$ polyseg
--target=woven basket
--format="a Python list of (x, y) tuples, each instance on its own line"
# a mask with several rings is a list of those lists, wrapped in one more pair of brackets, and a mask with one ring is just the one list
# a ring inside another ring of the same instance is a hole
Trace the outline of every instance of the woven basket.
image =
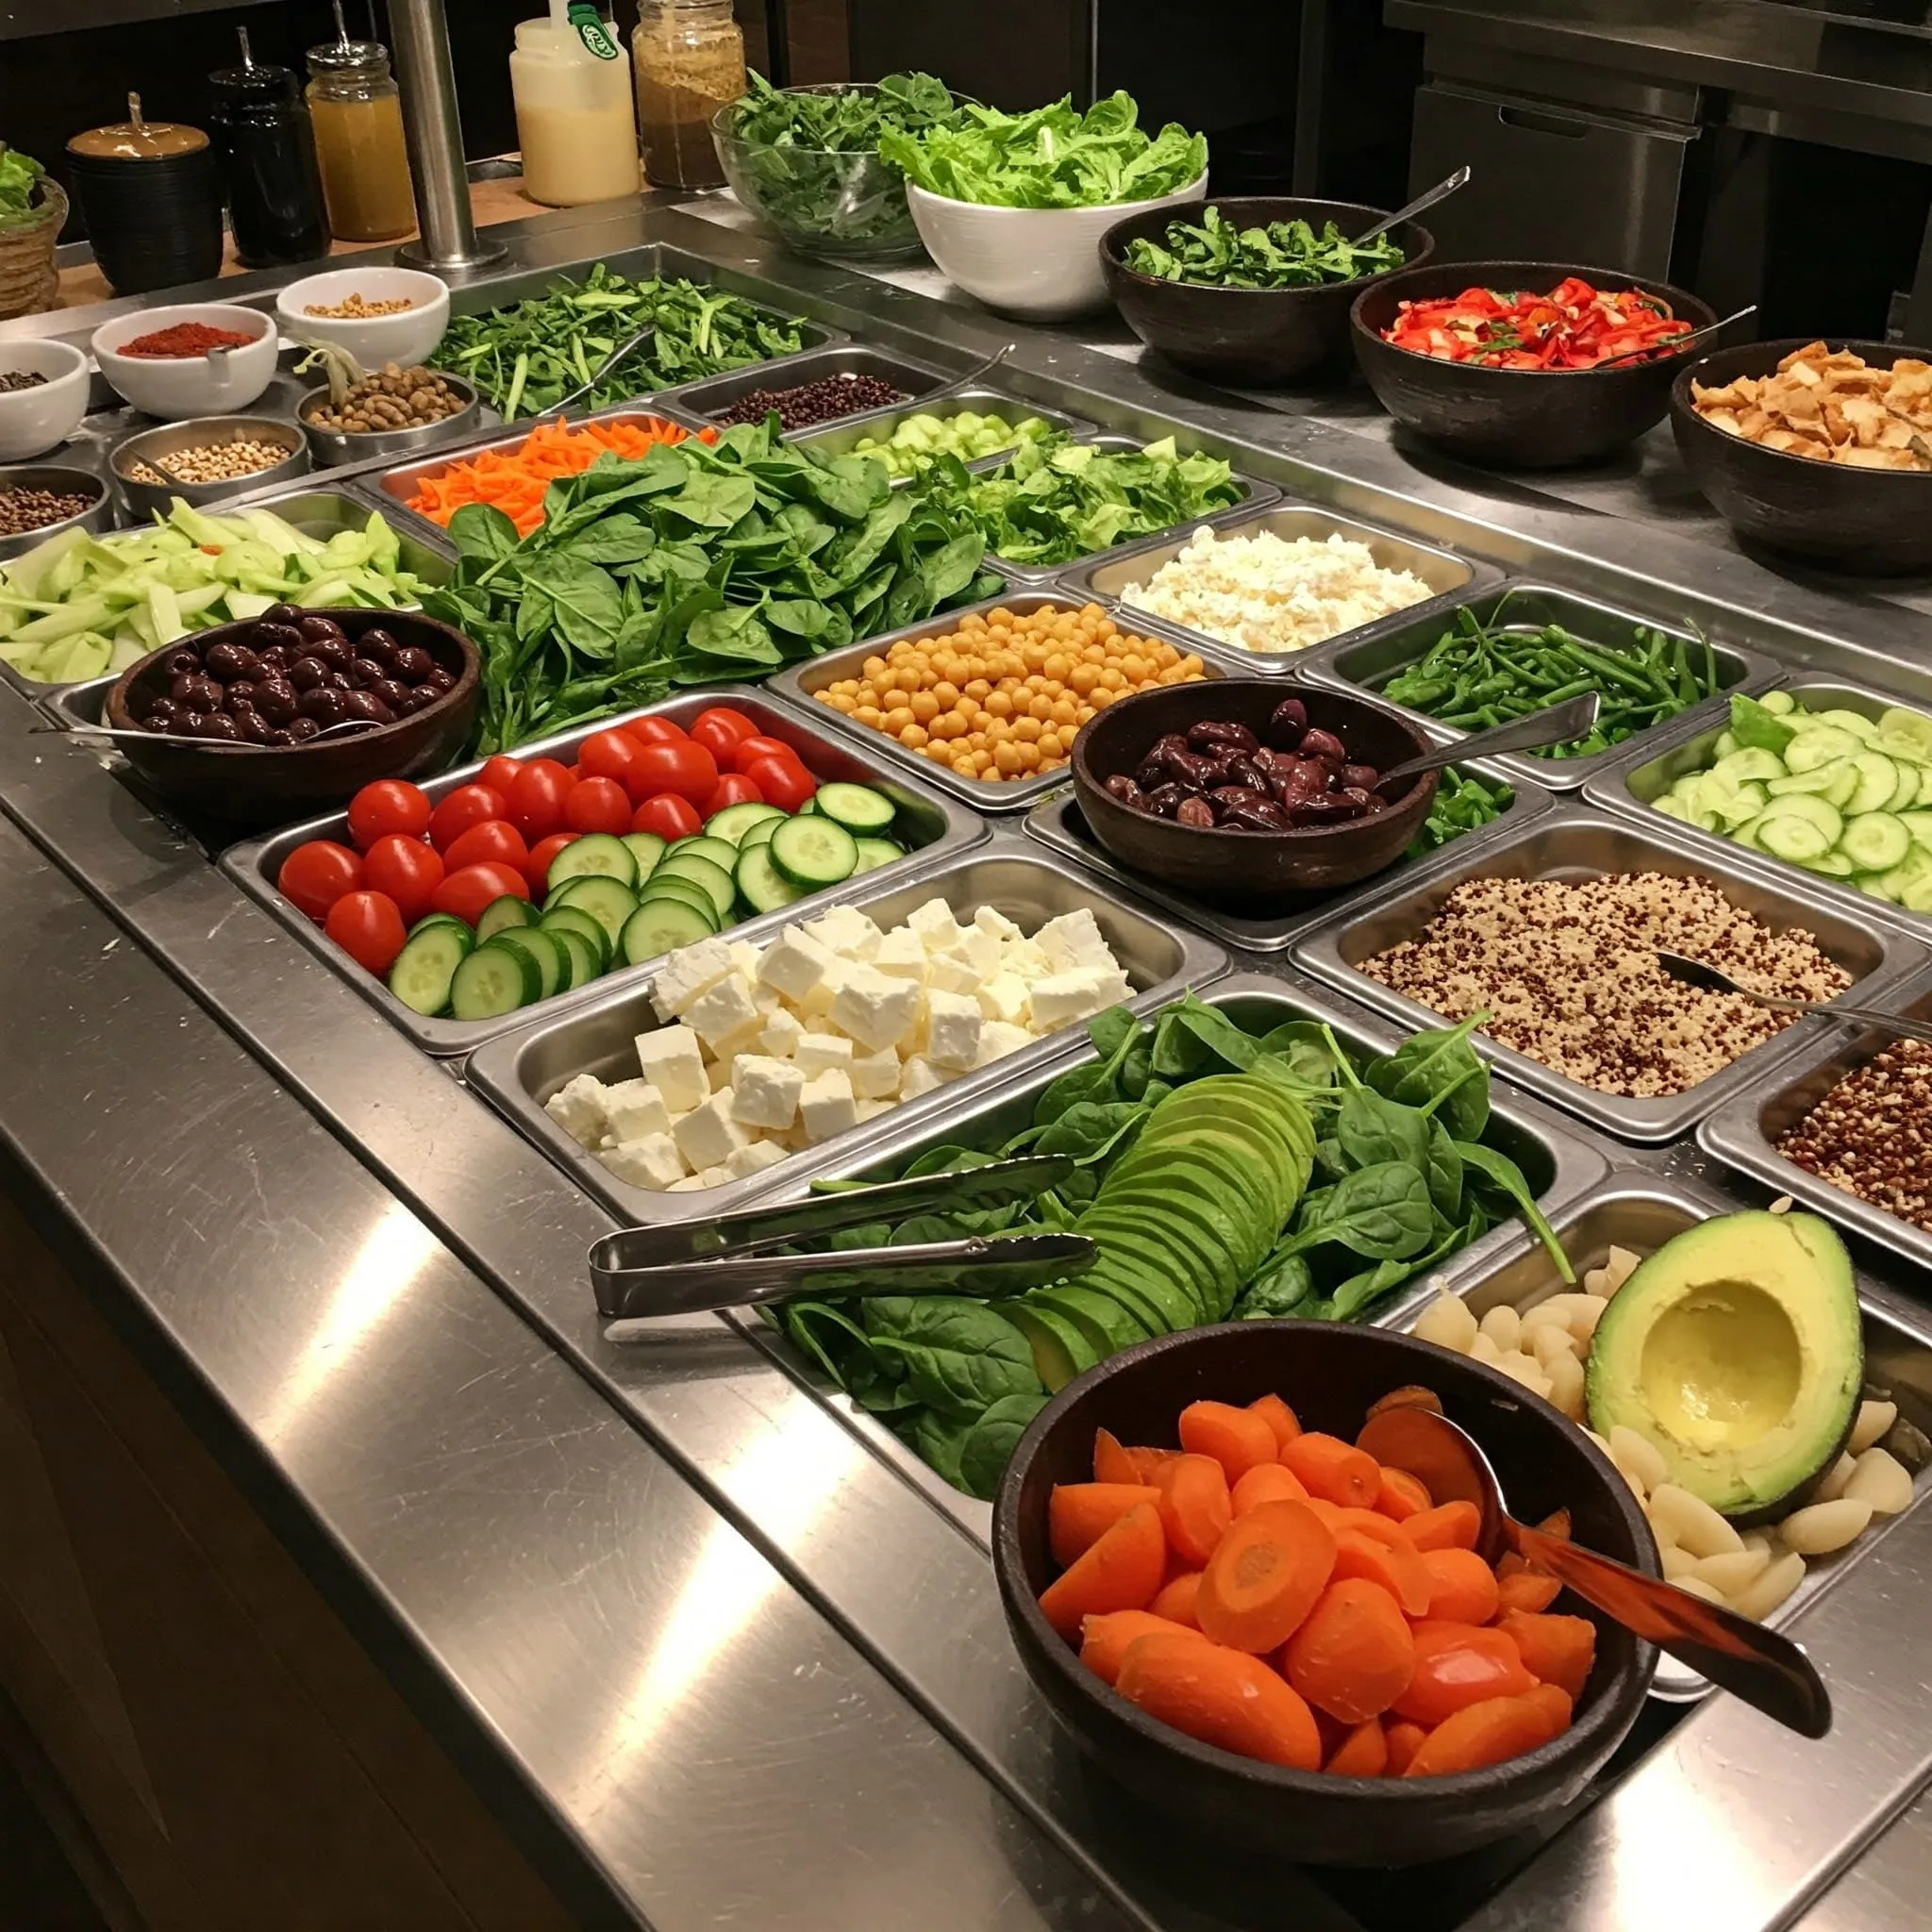
[(0, 230), (0, 318), (9, 318), (48, 309), (54, 306), (58, 290), (55, 253), (58, 237), (68, 216), (68, 200), (58, 184), (44, 175), (37, 185), (38, 218), (23, 226)]

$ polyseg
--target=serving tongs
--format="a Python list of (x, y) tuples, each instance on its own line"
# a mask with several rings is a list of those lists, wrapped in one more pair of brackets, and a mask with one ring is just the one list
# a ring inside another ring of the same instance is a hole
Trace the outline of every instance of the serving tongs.
[(600, 1316), (613, 1320), (662, 1317), (757, 1306), (801, 1291), (858, 1296), (949, 1291), (976, 1296), (1009, 1292), (1075, 1274), (1092, 1264), (1096, 1251), (1091, 1238), (1061, 1232), (998, 1234), (948, 1241), (817, 1253), (784, 1252), (792, 1242), (917, 1215), (989, 1208), (1036, 1197), (1069, 1179), (1077, 1164), (1067, 1156), (1020, 1158), (974, 1168), (819, 1194), (790, 1205), (686, 1225), (632, 1227), (603, 1238), (589, 1249), (588, 1263)]

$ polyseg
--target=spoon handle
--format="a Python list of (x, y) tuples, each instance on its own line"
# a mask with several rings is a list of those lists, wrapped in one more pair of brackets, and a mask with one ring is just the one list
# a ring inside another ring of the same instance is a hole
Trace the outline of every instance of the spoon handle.
[(1394, 212), (1382, 219), (1354, 239), (1354, 245), (1359, 246), (1432, 207), (1460, 190), (1471, 179), (1471, 169), (1466, 163), (1444, 179)]
[(1825, 1736), (1831, 1725), (1830, 1698), (1816, 1670), (1800, 1645), (1733, 1612), (1574, 1543), (1505, 1518), (1505, 1533), (1521, 1555), (1629, 1629), (1790, 1729), (1811, 1739)]
[(1595, 723), (1601, 702), (1600, 694), (1593, 690), (1496, 727), (1464, 737), (1385, 770), (1375, 783), (1378, 791), (1394, 781), (1487, 756), (1558, 744), (1588, 734)]

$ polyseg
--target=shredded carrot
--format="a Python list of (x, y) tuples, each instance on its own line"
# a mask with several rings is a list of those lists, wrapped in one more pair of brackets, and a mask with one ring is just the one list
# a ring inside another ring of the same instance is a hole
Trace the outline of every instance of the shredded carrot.
[[(560, 420), (539, 424), (515, 452), (482, 452), (422, 480), (407, 507), (441, 525), (447, 525), (457, 509), (470, 504), (488, 504), (511, 517), (520, 537), (528, 535), (541, 523), (543, 496), (551, 481), (587, 470), (606, 450), (625, 458), (642, 458), (655, 444), (682, 442), (692, 432), (663, 419), (567, 425)], [(715, 442), (718, 431), (708, 428), (699, 433), (701, 441)]]

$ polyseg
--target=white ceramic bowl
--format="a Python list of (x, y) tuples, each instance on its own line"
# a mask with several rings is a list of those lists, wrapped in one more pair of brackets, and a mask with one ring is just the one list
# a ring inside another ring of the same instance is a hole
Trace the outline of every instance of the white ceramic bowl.
[(1035, 209), (983, 206), (938, 196), (908, 181), (907, 192), (913, 221), (933, 261), (953, 283), (994, 310), (1031, 321), (1058, 321), (1106, 307), (1109, 299), (1099, 254), (1100, 238), (1119, 221), (1146, 210), (1200, 202), (1206, 196), (1207, 174), (1172, 194), (1152, 199), (1068, 209)]
[[(276, 298), (276, 315), (284, 335), (293, 340), (326, 341), (343, 349), (367, 370), (378, 371), (389, 361), (405, 368), (424, 362), (441, 340), (448, 324), (450, 303), (448, 286), (435, 275), (408, 269), (373, 265), (325, 272), (291, 283)], [(308, 308), (340, 306), (353, 293), (374, 302), (407, 298), (414, 306), (391, 315), (358, 319), (312, 315)]]
[[(275, 320), (261, 310), (238, 305), (209, 303), (148, 308), (102, 325), (90, 343), (104, 377), (125, 401), (146, 413), (169, 421), (242, 411), (259, 398), (274, 377), (278, 352)], [(118, 353), (121, 344), (186, 322), (251, 335), (252, 341), (223, 355), (188, 358), (130, 357)]]
[(74, 433), (86, 410), (91, 385), (87, 357), (79, 350), (60, 341), (46, 340), (0, 341), (0, 373), (38, 374), (48, 379), (28, 390), (0, 391), (0, 462), (14, 463), (36, 458), (55, 449)]

